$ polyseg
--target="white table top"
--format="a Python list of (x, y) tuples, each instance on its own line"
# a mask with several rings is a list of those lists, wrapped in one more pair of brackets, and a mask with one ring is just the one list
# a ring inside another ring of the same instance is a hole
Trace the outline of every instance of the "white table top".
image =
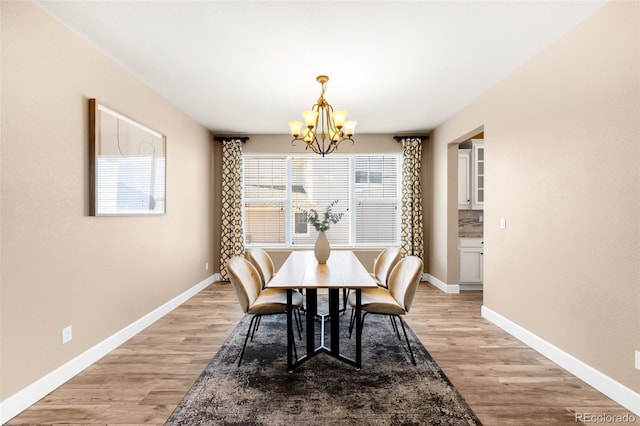
[(326, 264), (319, 264), (315, 258), (313, 251), (295, 251), (291, 253), (283, 265), (268, 284), (268, 288), (353, 288), (376, 288), (377, 284), (366, 269), (360, 262), (352, 251), (344, 250), (333, 250)]

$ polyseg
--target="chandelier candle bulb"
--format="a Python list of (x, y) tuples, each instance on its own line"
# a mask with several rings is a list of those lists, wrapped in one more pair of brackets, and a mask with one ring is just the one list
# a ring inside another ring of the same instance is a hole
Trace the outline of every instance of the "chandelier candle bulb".
[(346, 111), (334, 111), (333, 113), (333, 117), (336, 129), (340, 129), (344, 126), (347, 113)]
[(292, 121), (288, 123), (291, 131), (292, 136), (297, 137), (300, 135), (302, 126), (302, 122), (300, 121)]
[(357, 124), (357, 122), (355, 121), (348, 121), (344, 123), (344, 132), (347, 136), (351, 137), (355, 132), (355, 128)]
[(318, 113), (317, 111), (309, 110), (310, 111), (305, 111), (303, 112), (303, 116), (305, 120), (306, 126), (310, 129), (311, 129), (315, 127), (317, 123)]

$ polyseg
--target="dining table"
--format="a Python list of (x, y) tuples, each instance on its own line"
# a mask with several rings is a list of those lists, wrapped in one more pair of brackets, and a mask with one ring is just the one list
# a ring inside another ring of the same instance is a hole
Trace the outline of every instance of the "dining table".
[[(287, 369), (291, 373), (300, 365), (319, 354), (326, 354), (351, 365), (360, 370), (362, 365), (361, 344), (362, 329), (361, 308), (361, 289), (366, 288), (376, 288), (377, 283), (351, 250), (332, 250), (326, 263), (319, 263), (316, 259), (313, 251), (293, 251), (266, 287), (270, 288), (287, 289)], [(340, 291), (355, 290), (355, 356), (351, 357), (340, 353), (340, 319), (346, 307), (343, 300), (343, 307), (340, 306)], [(295, 338), (293, 330), (292, 293), (297, 290), (303, 290), (305, 295), (306, 327), (306, 353), (298, 357), (295, 348)], [(328, 313), (318, 313), (318, 289), (328, 289)], [(315, 333), (316, 321), (319, 321), (321, 328), (319, 343)], [(329, 320), (329, 342), (325, 342), (325, 323)]]

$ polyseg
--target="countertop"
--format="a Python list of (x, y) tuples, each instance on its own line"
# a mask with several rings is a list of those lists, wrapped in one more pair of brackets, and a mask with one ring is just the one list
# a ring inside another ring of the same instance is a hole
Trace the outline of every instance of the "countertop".
[(483, 233), (482, 232), (472, 231), (463, 231), (459, 232), (459, 238), (481, 238), (483, 237)]

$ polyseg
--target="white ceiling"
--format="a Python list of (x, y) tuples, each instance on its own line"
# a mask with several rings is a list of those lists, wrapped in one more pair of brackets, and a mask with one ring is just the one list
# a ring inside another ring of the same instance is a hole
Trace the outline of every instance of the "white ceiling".
[(349, 111), (349, 119), (358, 121), (357, 133), (425, 132), (432, 129), (457, 112), (534, 55), (601, 7), (607, 1), (355, 1), (36, 1), (39, 5), (107, 54), (144, 82), (203, 125), (217, 133), (288, 133), (287, 121), (301, 118), (300, 112), (311, 107), (320, 94), (320, 85), (315, 79), (320, 73), (330, 76), (325, 97), (335, 108)]

